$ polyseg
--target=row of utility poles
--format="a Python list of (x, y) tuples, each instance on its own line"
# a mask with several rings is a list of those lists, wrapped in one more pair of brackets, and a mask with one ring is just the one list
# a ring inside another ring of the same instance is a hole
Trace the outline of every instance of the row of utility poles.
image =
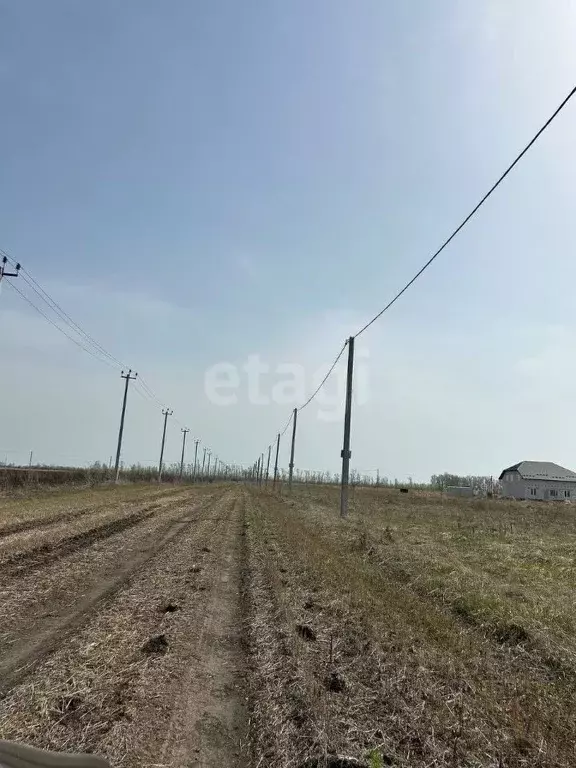
[[(204, 446), (201, 471), (199, 473), (198, 454), (199, 439), (195, 439), (193, 478), (210, 478), (211, 464), (213, 457), (212, 474), (223, 473), (226, 477), (230, 468), (208, 449)], [(130, 381), (136, 380), (138, 375), (130, 369), (126, 374), (122, 370), (121, 377), (125, 382), (115, 463), (115, 481), (118, 482), (120, 471), (120, 462), (129, 385)], [(158, 468), (158, 480), (161, 481), (164, 465), (164, 453), (168, 418), (173, 414), (173, 410), (166, 408), (162, 408), (163, 422), (160, 456)], [(181, 480), (183, 476), (185, 461), (186, 443), (187, 435), (191, 431), (187, 428), (182, 428), (182, 447), (179, 474)]]
[[(269, 481), (271, 456), (272, 452), (272, 444), (269, 444), (267, 452), (266, 468), (264, 472), (264, 452), (259, 458), (252, 467), (249, 473), (258, 484), (267, 486)], [(275, 487), (278, 481), (279, 468), (278, 465), (279, 453), (281, 436), (279, 432), (277, 435), (275, 453), (275, 460), (274, 464), (272, 486)]]
[[(351, 454), (350, 445), (354, 349), (354, 337), (352, 336), (347, 340), (348, 350), (347, 383), (345, 407), (343, 447), (341, 453), (342, 464), (341, 481), (341, 516), (346, 518), (348, 511), (348, 498)], [(115, 480), (118, 481), (120, 472), (120, 463), (129, 383), (137, 378), (138, 374), (130, 369), (126, 374), (122, 371), (121, 376), (125, 381), (115, 463)], [(264, 474), (264, 453), (259, 458), (252, 470), (260, 484), (268, 485), (272, 444), (268, 448), (266, 469)], [(288, 489), (292, 489), (293, 480), (298, 408), (294, 408), (292, 419), (292, 433), (288, 480)], [(162, 478), (164, 453), (166, 439), (167, 421), (174, 411), (163, 407), (162, 412), (164, 419), (158, 473), (158, 480)], [(16, 264), (14, 272), (7, 272), (7, 257), (3, 256), (0, 266), (0, 284), (4, 277), (15, 278), (19, 276), (20, 264)], [(179, 476), (183, 476), (188, 428), (182, 428), (182, 447)], [(205, 448), (202, 463), (202, 476), (209, 476), (212, 453)], [(278, 481), (278, 459), (281, 435), (277, 434), (273, 481), (273, 487)], [(230, 468), (214, 456), (213, 473), (223, 469), (226, 477)], [(198, 471), (198, 440), (195, 440), (194, 474), (196, 478)], [(208, 459), (206, 467), (206, 456), (208, 452)]]
[[(341, 474), (341, 487), (340, 510), (341, 517), (347, 517), (348, 511), (348, 502), (350, 478), (350, 466), (351, 452), (350, 448), (354, 355), (354, 337), (350, 336), (346, 343), (348, 347), (347, 380), (345, 404), (343, 446), (341, 452), (342, 467)], [(295, 461), (295, 451), (298, 408), (294, 408), (291, 419), (292, 423), (292, 431), (288, 479), (288, 491), (292, 490)], [(252, 475), (258, 484), (262, 485), (264, 476), (264, 485), (268, 484), (269, 467), (272, 444), (268, 448), (268, 461), (265, 476), (263, 471), (264, 463), (264, 453), (260, 456), (253, 466)], [(277, 434), (277, 439), (273, 486), (276, 485), (278, 473), (278, 455), (281, 435)]]
[[(342, 464), (341, 481), (341, 516), (346, 518), (348, 511), (348, 500), (351, 452), (350, 446), (353, 372), (354, 356), (354, 337), (350, 336), (347, 342), (348, 350), (347, 381), (344, 420), (343, 447), (341, 453)], [(115, 463), (115, 480), (118, 481), (120, 472), (120, 462), (129, 383), (137, 378), (138, 374), (130, 369), (127, 373), (121, 372), (121, 376), (125, 381)], [(264, 474), (264, 454), (261, 455), (253, 467), (252, 474), (256, 476), (259, 484), (268, 484), (272, 445), (268, 446), (268, 452), (265, 475)], [(288, 489), (292, 489), (293, 479), (298, 408), (294, 408), (292, 419), (292, 433), (288, 480)], [(172, 410), (164, 408), (161, 413), (164, 417), (160, 456), (158, 470), (158, 479), (161, 480), (168, 418), (173, 414)], [(7, 272), (7, 259), (4, 255), (0, 264), (0, 284), (4, 277), (19, 277), (20, 264), (16, 264), (15, 272)], [(204, 448), (201, 476), (209, 476), (212, 453)], [(182, 427), (182, 447), (179, 476), (183, 476), (187, 435), (190, 430)], [(278, 459), (281, 435), (277, 434), (273, 483), (274, 487), (278, 479)], [(223, 470), (226, 476), (230, 468), (214, 456), (213, 471)], [(198, 446), (199, 440), (195, 440), (194, 474), (196, 478), (198, 469)], [(206, 456), (208, 452), (208, 460), (206, 468)]]

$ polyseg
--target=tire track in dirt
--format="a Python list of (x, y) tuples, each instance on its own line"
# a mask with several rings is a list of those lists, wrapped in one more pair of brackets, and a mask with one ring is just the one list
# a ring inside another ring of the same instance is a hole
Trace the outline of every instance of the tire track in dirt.
[[(6, 551), (14, 550), (14, 553), (29, 551), (35, 548), (35, 538), (41, 539), (42, 546), (46, 546), (45, 537), (53, 537), (55, 544), (65, 538), (69, 538), (68, 527), (86, 522), (90, 527), (90, 518), (108, 517), (111, 513), (118, 519), (134, 510), (141, 513), (156, 509), (161, 510), (168, 504), (183, 501), (181, 494), (175, 496), (173, 491), (168, 493), (160, 494), (142, 499), (120, 499), (115, 505), (114, 500), (110, 500), (103, 504), (88, 504), (78, 509), (73, 509), (47, 518), (37, 517), (30, 520), (19, 520), (8, 524), (0, 530), (0, 566), (10, 558), (5, 556)], [(62, 539), (57, 539), (58, 533), (62, 533)]]
[(15, 576), (23, 572), (29, 573), (34, 570), (41, 568), (55, 559), (63, 557), (80, 549), (88, 547), (101, 540), (132, 527), (154, 515), (154, 511), (131, 514), (124, 518), (112, 520), (58, 542), (40, 546), (24, 552), (16, 552), (0, 563), (0, 574), (3, 578)]
[[(45, 530), (55, 527), (59, 524), (71, 522), (79, 518), (92, 514), (96, 514), (110, 509), (116, 500), (110, 499), (97, 503), (93, 501), (87, 502), (79, 499), (81, 506), (67, 511), (45, 516), (40, 515), (29, 518), (19, 519), (13, 522), (8, 522), (0, 528), (0, 540), (22, 533)], [(162, 502), (176, 501), (180, 498), (179, 489), (170, 488), (159, 490), (155, 493), (147, 495), (146, 498), (150, 503), (154, 502), (162, 506)], [(136, 497), (121, 498), (118, 502), (122, 508), (134, 507), (142, 504), (142, 498)], [(1, 507), (0, 512), (2, 517), (6, 514), (6, 510)], [(10, 508), (7, 514), (10, 515)]]
[[(240, 616), (239, 583), (242, 508), (238, 505), (235, 488), (200, 502), (196, 526), (180, 518), (183, 529), (118, 590), (82, 628), (72, 634), (19, 685), (14, 685), (0, 704), (0, 727), (6, 737), (53, 749), (82, 750), (104, 754), (118, 768), (137, 768), (159, 764), (163, 743), (169, 764), (181, 766), (246, 766), (238, 755), (243, 726), (242, 695), (239, 689), (242, 675), (242, 649), (239, 645)], [(144, 653), (143, 642), (161, 632), (167, 639), (164, 652)], [(165, 610), (167, 599), (176, 605), (171, 612)]]
[(0, 529), (0, 539), (4, 539), (10, 536), (21, 533), (37, 530), (42, 530), (58, 525), (56, 524), (65, 523), (107, 507), (109, 505), (100, 505), (96, 507), (90, 505), (83, 508), (74, 510), (56, 515), (47, 520), (36, 518), (29, 520), (23, 520), (8, 524)]
[(210, 590), (207, 595), (202, 621), (195, 628), (194, 638), (188, 650), (189, 661), (178, 691), (172, 694), (175, 702), (168, 726), (165, 730), (158, 761), (161, 765), (194, 768), (214, 767), (224, 765), (230, 768), (244, 766), (246, 757), (244, 733), (246, 716), (244, 696), (239, 694), (245, 672), (243, 654), (240, 592), (241, 574), (241, 550), (245, 499), (236, 495), (225, 519), (223, 529), (214, 533), (221, 538), (217, 560), (212, 565)]
[(120, 566), (116, 573), (112, 574), (104, 584), (98, 586), (84, 598), (75, 610), (43, 630), (35, 634), (34, 638), (22, 646), (7, 659), (3, 659), (0, 665), (0, 693), (12, 687), (31, 671), (32, 666), (62, 643), (66, 635), (80, 624), (86, 614), (105, 598), (110, 596), (120, 589), (127, 580), (131, 576), (175, 537), (186, 525), (190, 525), (192, 520), (176, 522), (165, 535), (137, 557)]
[[(179, 508), (177, 520), (159, 521), (155, 528), (147, 534), (144, 541), (132, 548), (132, 553), (116, 564), (112, 570), (103, 574), (97, 570), (91, 574), (91, 586), (87, 591), (75, 596), (68, 593), (65, 610), (55, 615), (53, 610), (36, 617), (39, 622), (28, 628), (27, 638), (20, 633), (17, 643), (12, 643), (14, 647), (5, 651), (0, 662), (0, 696), (5, 693), (29, 674), (40, 660), (52, 652), (65, 641), (67, 636), (85, 622), (92, 611), (101, 603), (110, 598), (124, 586), (143, 566), (163, 549), (186, 527), (194, 524), (198, 518), (198, 510), (211, 496), (198, 498), (190, 497), (195, 508), (185, 511)], [(139, 523), (145, 523), (153, 517), (152, 513), (132, 523), (133, 529)], [(108, 532), (107, 539), (114, 534), (122, 534), (127, 528)], [(104, 539), (100, 537), (89, 542), (93, 545)], [(70, 604), (75, 605), (70, 611)], [(44, 565), (49, 561), (45, 558)]]

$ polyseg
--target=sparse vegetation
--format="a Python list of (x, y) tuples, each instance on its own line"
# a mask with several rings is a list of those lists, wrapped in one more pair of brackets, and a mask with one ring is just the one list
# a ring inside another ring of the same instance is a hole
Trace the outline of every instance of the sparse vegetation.
[[(257, 704), (254, 743), (259, 755), (274, 754), (273, 765), (292, 767), (335, 754), (400, 766), (539, 766), (547, 768), (572, 765), (576, 730), (572, 715), (576, 702), (576, 613), (572, 599), (576, 577), (574, 565), (576, 514), (571, 506), (488, 500), (447, 499), (429, 492), (402, 494), (391, 489), (356, 489), (349, 520), (339, 520), (337, 488), (300, 486), (289, 500), (259, 493), (253, 498), (248, 515), (248, 539), (253, 571), (252, 639), (256, 659), (264, 660), (265, 675), (259, 677), (256, 663), (252, 694)], [(306, 642), (295, 628), (305, 624), (314, 632), (316, 642)], [(324, 683), (335, 672), (344, 683), (337, 691)]]
[[(0, 498), (0, 570), (3, 576), (1, 677), (4, 688), (0, 717), (3, 735), (54, 748), (95, 750), (109, 755), (117, 766), (181, 764), (201, 748), (208, 764), (286, 768), (443, 768), (571, 768), (576, 738), (576, 611), (572, 597), (576, 583), (576, 522), (572, 505), (447, 498), (437, 492), (358, 486), (352, 494), (349, 519), (340, 520), (337, 487), (315, 484), (296, 486), (290, 497), (251, 485), (146, 486), (134, 484), (88, 488), (66, 487)], [(224, 674), (211, 690), (210, 680)]]
[[(93, 486), (111, 483), (115, 478), (114, 469), (97, 462), (93, 466), (84, 468), (64, 467), (12, 467), (8, 466), (0, 467), (0, 492), (22, 491), (63, 486)], [(150, 483), (157, 480), (158, 472), (156, 467), (134, 465), (122, 470), (120, 477), (121, 483)], [(164, 468), (162, 478), (163, 483), (173, 482), (179, 479), (179, 467), (176, 465)], [(188, 471), (183, 478), (186, 482), (192, 480), (191, 475)]]

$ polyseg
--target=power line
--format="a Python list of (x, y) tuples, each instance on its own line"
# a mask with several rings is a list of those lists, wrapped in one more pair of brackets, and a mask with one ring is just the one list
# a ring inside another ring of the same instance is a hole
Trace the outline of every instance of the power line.
[[(474, 216), (540, 137), (576, 93), (575, 86), (535, 135), (460, 224), (404, 287), (395, 295), (391, 301), (357, 332), (355, 336), (346, 341), (321, 383), (305, 403), (292, 412), (283, 430), (280, 434), (284, 435), (299, 411), (305, 409), (315, 398), (334, 370), (348, 344), (352, 345), (353, 340), (361, 335), (387, 311), (416, 281), (444, 250)], [(126, 367), (70, 317), (62, 308), (36, 281), (26, 270), (21, 269), (22, 277), (39, 298), (56, 314), (59, 320), (80, 337), (83, 343), (69, 334), (23, 293), (11, 283), (10, 285), (24, 300), (57, 329), (80, 348), (90, 354), (96, 359), (112, 367)], [(154, 392), (145, 382), (141, 381), (142, 392), (137, 388), (142, 396), (147, 397), (163, 407), (166, 417), (171, 414)], [(0, 251), (10, 263), (16, 264), (1, 248)], [(159, 464), (161, 473), (162, 457)]]
[(156, 401), (151, 398), (145, 390), (139, 386), (139, 382), (140, 381), (136, 380), (136, 384), (133, 388), (136, 393), (147, 403), (150, 403), (154, 405), (157, 405)]
[(302, 411), (316, 396), (323, 386), (333, 371), (340, 359), (348, 343), (348, 340), (346, 340), (342, 348), (325, 376), (320, 384), (314, 392), (302, 406), (298, 407), (298, 411)]
[[(22, 277), (32, 290), (56, 316), (57, 320), (63, 323), (63, 327), (51, 317), (31, 299), (11, 282), (9, 282), (10, 287), (30, 306), (57, 330), (81, 349), (100, 362), (115, 370), (118, 368), (125, 369), (121, 362), (110, 353), (89, 334), (80, 327), (68, 314), (34, 279), (26, 270), (17, 265)], [(139, 377), (135, 380), (135, 391), (145, 400), (159, 405), (164, 411), (169, 410), (143, 378)], [(0, 251), (11, 264), (17, 264), (1, 247)], [(183, 429), (188, 427), (178, 420), (174, 419)], [(81, 338), (75, 338), (69, 331), (76, 334)]]
[(144, 389), (149, 395), (157, 404), (163, 408), (167, 406), (158, 397), (145, 380), (141, 379), (140, 382)]
[(43, 317), (53, 326), (81, 349), (89, 354), (99, 361), (104, 363), (113, 369), (117, 368), (107, 359), (99, 356), (92, 350), (70, 335), (32, 301), (19, 289), (12, 283), (9, 283), (11, 289), (15, 291), (25, 301), (38, 313)]
[(355, 336), (357, 338), (388, 310), (422, 274), (472, 218), (533, 145), (566, 105), (576, 92), (575, 86), (550, 117), (510, 165), (457, 228), (452, 233), (448, 238), (424, 265), (414, 276), (385, 307), (368, 322)]
[[(313, 393), (304, 404), (295, 409), (297, 412), (301, 411), (308, 406), (317, 395), (324, 385), (334, 370), (348, 344), (348, 339), (347, 339), (332, 364), (328, 371), (319, 385)], [(294, 409), (290, 415), (283, 429), (278, 433), (282, 438), (288, 429), (294, 417)]]
[(281, 432), (280, 435), (283, 436), (286, 432), (292, 421), (293, 416), (293, 412), (291, 412), (290, 416), (285, 426)]
[[(25, 268), (21, 267), (21, 274), (22, 278), (43, 302), (49, 306), (51, 310), (55, 312), (63, 322), (67, 325), (90, 345), (95, 348), (98, 353), (104, 356), (121, 369), (126, 367), (122, 362), (115, 357), (109, 352), (75, 321), (71, 317), (42, 287)], [(15, 263), (13, 259), (1, 248), (0, 253), (4, 255), (10, 263)]]

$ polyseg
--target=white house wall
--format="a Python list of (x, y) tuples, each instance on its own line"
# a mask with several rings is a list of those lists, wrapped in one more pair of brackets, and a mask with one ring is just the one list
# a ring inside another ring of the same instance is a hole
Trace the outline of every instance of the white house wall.
[[(569, 501), (576, 501), (576, 482), (539, 480), (528, 480), (521, 478), (514, 481), (506, 479), (501, 480), (502, 490), (502, 496), (530, 500), (552, 500), (565, 501), (564, 491), (570, 491)], [(549, 490), (556, 490), (558, 495), (555, 497), (549, 497)], [(530, 488), (535, 488), (537, 492), (535, 496), (530, 493)]]

